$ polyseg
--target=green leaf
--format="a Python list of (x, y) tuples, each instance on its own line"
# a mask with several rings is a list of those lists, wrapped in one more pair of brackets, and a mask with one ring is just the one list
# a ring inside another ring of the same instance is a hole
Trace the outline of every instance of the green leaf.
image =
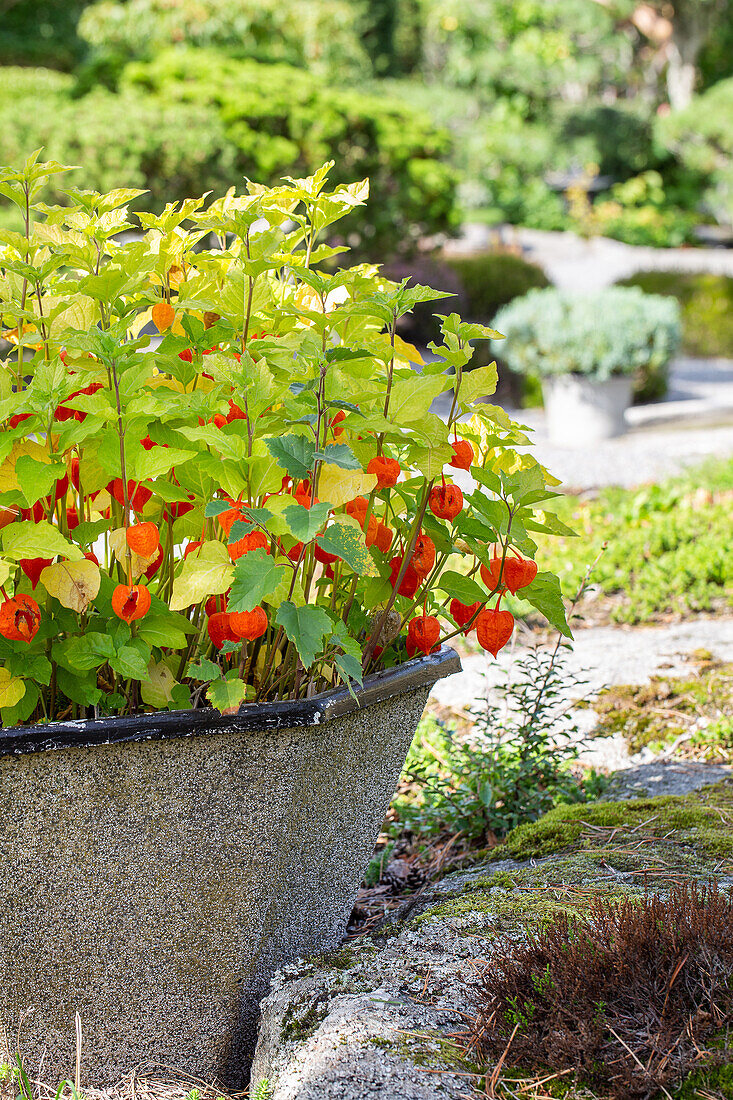
[(334, 522), (329, 526), (324, 534), (316, 539), (317, 544), (328, 553), (335, 554), (349, 565), (355, 572), (364, 577), (375, 577), (380, 574), (375, 562), (366, 546), (363, 533), (359, 527), (348, 522), (349, 517), (340, 517), (334, 517)]
[(338, 647), (337, 651), (333, 657), (333, 662), (340, 674), (342, 680), (350, 687), (350, 681), (354, 681), (361, 685), (363, 681), (362, 658), (362, 649), (358, 641), (349, 635), (343, 625), (331, 637), (330, 644)]
[(496, 389), (498, 378), (496, 361), (470, 371), (463, 371), (459, 393), (459, 402), (465, 405), (472, 405), (478, 398), (492, 395)]
[(298, 504), (291, 505), (284, 509), (282, 514), (288, 525), (288, 529), (294, 538), (305, 543), (310, 542), (326, 524), (331, 507), (329, 503), (315, 503), (310, 509)]
[(275, 622), (282, 627), (290, 641), (295, 645), (303, 665), (307, 670), (311, 667), (317, 655), (323, 651), (325, 639), (330, 636), (333, 630), (333, 622), (325, 611), (312, 605), (297, 607), (290, 601), (286, 601), (279, 607)]
[(207, 690), (207, 696), (213, 707), (223, 713), (235, 713), (246, 699), (248, 686), (240, 679), (229, 680), (219, 679), (212, 682)]
[(417, 375), (408, 379), (400, 379), (394, 383), (391, 391), (388, 415), (389, 420), (400, 425), (421, 420), (427, 415), (434, 400), (450, 386), (450, 380), (445, 374), (429, 377)]
[(149, 613), (138, 624), (137, 636), (151, 646), (156, 646), (160, 648), (181, 649), (187, 645), (187, 638), (185, 632), (171, 622), (171, 617), (161, 614)]
[(206, 658), (201, 658), (197, 664), (190, 663), (186, 675), (190, 678), (202, 682), (209, 682), (217, 679), (221, 677), (221, 670), (219, 666), (212, 661)]
[(57, 665), (57, 684), (60, 691), (73, 702), (83, 706), (91, 706), (96, 705), (100, 702), (103, 693), (97, 686), (96, 672), (92, 672), (82, 675), (77, 671), (72, 672), (61, 665)]
[(323, 451), (316, 452), (314, 458), (319, 459), (325, 462), (337, 465), (341, 468), (351, 470), (362, 470), (361, 464), (349, 446), (342, 444), (330, 444), (325, 447)]
[(167, 473), (175, 466), (180, 466), (197, 455), (196, 451), (170, 447), (156, 447), (149, 450), (142, 449), (135, 454), (134, 462), (127, 465), (128, 477), (137, 480), (150, 480)]
[(115, 647), (112, 638), (107, 635), (97, 632), (89, 632), (83, 635), (75, 637), (66, 642), (54, 647), (53, 656), (73, 672), (96, 669), (114, 657)]
[(71, 560), (81, 560), (83, 555), (80, 549), (69, 542), (59, 530), (44, 520), (35, 523), (30, 520), (13, 523), (3, 530), (2, 539), (5, 553), (18, 558), (52, 557), (59, 555)]
[(478, 602), (485, 603), (488, 598), (486, 591), (480, 587), (478, 583), (472, 579), (456, 572), (448, 570), (440, 575), (440, 586), (450, 597), (458, 599), (462, 603), (469, 605)]
[(567, 623), (566, 614), (559, 581), (555, 575), (548, 572), (539, 572), (529, 586), (522, 589), (519, 595), (544, 615), (551, 625), (555, 627), (565, 637), (572, 638), (572, 633)]
[(144, 681), (148, 679), (148, 663), (136, 648), (132, 646), (122, 646), (109, 661), (110, 667), (122, 676)]
[(312, 471), (314, 462), (315, 448), (314, 443), (305, 437), (290, 434), (279, 437), (264, 440), (269, 452), (279, 465), (283, 469), (292, 477), (300, 480), (307, 479)]
[(40, 462), (27, 455), (21, 455), (17, 460), (15, 468), (16, 478), (26, 500), (27, 506), (30, 507), (43, 497), (49, 496), (55, 488), (56, 482), (66, 474), (65, 466)]
[(275, 564), (271, 556), (262, 548), (246, 552), (236, 563), (227, 607), (230, 612), (251, 611), (273, 594), (290, 571), (287, 566)]

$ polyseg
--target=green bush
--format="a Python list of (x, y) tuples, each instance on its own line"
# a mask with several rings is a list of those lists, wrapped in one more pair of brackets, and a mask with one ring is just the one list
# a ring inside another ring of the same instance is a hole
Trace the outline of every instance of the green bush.
[(673, 205), (666, 194), (662, 177), (657, 171), (650, 170), (612, 186), (609, 197), (595, 203), (590, 212), (591, 223), (594, 231), (632, 245), (658, 247), (677, 247), (695, 240), (693, 229), (700, 219), (696, 215)]
[(455, 179), (452, 170), (443, 162), (449, 147), (448, 135), (436, 128), (428, 117), (385, 97), (330, 87), (309, 72), (283, 65), (269, 66), (253, 61), (240, 61), (213, 51), (174, 49), (159, 54), (151, 63), (132, 63), (126, 68), (122, 86), (157, 95), (169, 103), (216, 111), (229, 145), (234, 151), (237, 173), (272, 182), (285, 174), (298, 175), (313, 171), (329, 157), (337, 157), (335, 184), (369, 176), (372, 194), (367, 206), (344, 221), (350, 245), (377, 257), (407, 249), (420, 237), (449, 229), (453, 223)]
[(658, 167), (662, 160), (654, 142), (653, 115), (648, 105), (640, 107), (636, 101), (608, 104), (593, 102), (560, 110), (557, 126), (557, 137), (561, 147), (570, 147), (575, 151), (584, 148), (580, 164), (591, 163), (598, 165), (600, 174), (609, 175), (616, 180), (624, 180), (650, 169)]
[(581, 0), (474, 0), (469, 5), (463, 0), (424, 0), (424, 68), (428, 79), (437, 73), (442, 81), (460, 87), (475, 87), (483, 91), (531, 101), (535, 110), (558, 98), (570, 83), (586, 96), (621, 77), (628, 66), (628, 44), (624, 35), (617, 33), (614, 15), (603, 6)]
[(733, 76), (716, 84), (701, 95), (695, 97), (687, 108), (659, 118), (657, 125), (659, 138), (687, 169), (700, 174), (708, 185), (703, 197), (707, 210), (721, 223), (733, 223)]
[(543, 377), (560, 374), (575, 373), (605, 380), (616, 375), (635, 374), (642, 389), (658, 388), (665, 376), (667, 365), (679, 342), (680, 332), (679, 310), (676, 303), (662, 297), (645, 294), (637, 288), (612, 288), (585, 294), (575, 294), (555, 289), (535, 290), (502, 308), (494, 319), (494, 326), (506, 336), (505, 340), (493, 342), (493, 350), (517, 373)]
[(86, 8), (79, 22), (78, 34), (93, 49), (92, 64), (98, 70), (108, 66), (113, 74), (127, 61), (134, 59), (151, 59), (171, 45), (217, 48), (233, 56), (251, 58), (268, 63), (282, 62), (328, 74), (331, 78), (363, 76), (370, 71), (369, 60), (355, 28), (354, 7), (348, 0), (177, 0), (176, 4), (168, 0), (99, 0)]
[[(235, 179), (235, 158), (216, 113), (196, 104), (172, 103), (127, 88), (120, 96), (101, 88), (78, 100), (72, 98), (73, 79), (43, 70), (4, 69), (0, 78), (0, 127), (3, 133), (3, 158), (18, 163), (34, 149), (43, 146), (47, 158), (81, 166), (81, 170), (59, 177), (58, 187), (85, 186), (104, 192), (123, 182), (125, 186), (149, 189), (153, 205), (160, 209), (166, 201), (212, 188), (225, 190)], [(53, 202), (64, 201), (60, 191), (49, 191), (43, 198)]]
[(549, 287), (550, 283), (544, 272), (539, 266), (511, 253), (489, 252), (478, 255), (448, 258), (447, 262), (459, 277), (466, 298), (466, 316), (471, 320), (488, 324), (500, 308), (515, 298), (523, 296), (533, 289)]
[(697, 356), (733, 358), (733, 278), (719, 275), (672, 272), (649, 271), (637, 273), (618, 285), (639, 287), (645, 293), (673, 297), (679, 303), (682, 319), (682, 347), (686, 353)]

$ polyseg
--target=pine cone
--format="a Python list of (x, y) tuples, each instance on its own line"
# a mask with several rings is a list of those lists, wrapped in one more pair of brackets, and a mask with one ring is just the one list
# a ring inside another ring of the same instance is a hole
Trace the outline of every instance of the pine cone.
[(416, 889), (423, 885), (427, 877), (425, 873), (417, 863), (411, 863), (402, 859), (392, 859), (384, 871), (381, 878), (381, 883), (388, 885), (394, 894), (399, 894)]

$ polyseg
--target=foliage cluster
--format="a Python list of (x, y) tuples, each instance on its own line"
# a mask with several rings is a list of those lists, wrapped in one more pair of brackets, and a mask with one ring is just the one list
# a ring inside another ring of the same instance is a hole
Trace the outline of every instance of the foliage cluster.
[(63, 70), (72, 70), (84, 54), (84, 44), (77, 34), (77, 23), (89, 0), (14, 0), (2, 6), (2, 34), (0, 38), (0, 65), (45, 65)]
[(674, 112), (659, 121), (660, 137), (687, 168), (705, 180), (704, 204), (709, 214), (722, 223), (729, 225), (733, 222), (733, 77), (719, 82), (692, 101), (685, 110)]
[(586, 294), (573, 294), (552, 288), (534, 290), (504, 307), (496, 314), (495, 323), (506, 338), (494, 351), (517, 373), (545, 377), (561, 374), (574, 373), (604, 380), (620, 375), (647, 376), (664, 371), (679, 342), (680, 332), (679, 309), (669, 298), (646, 295), (637, 288), (613, 287)]
[(501, 693), (502, 705), (489, 698), (471, 710), (472, 726), (470, 732), (457, 733), (427, 717), (421, 723), (403, 771), (403, 783), (392, 805), (392, 832), (410, 832), (423, 838), (444, 834), (461, 837), (472, 846), (493, 843), (524, 822), (534, 821), (558, 803), (581, 802), (598, 791), (595, 776), (580, 781), (571, 769), (580, 744), (577, 727), (565, 717), (573, 697), (582, 694), (582, 681), (569, 675), (562, 648), (553, 652), (534, 650), (514, 662)]
[(346, 0), (240, 0), (235, 4), (228, 0), (183, 0), (173, 4), (166, 0), (98, 0), (86, 7), (79, 22), (78, 35), (91, 49), (85, 68), (114, 82), (126, 63), (132, 60), (150, 60), (174, 44), (220, 50), (222, 54), (269, 63), (283, 63), (304, 68), (343, 82), (364, 78), (370, 70), (369, 58), (359, 36), (353, 5)]
[[(458, 174), (460, 206), (474, 218), (512, 222), (544, 229), (588, 228), (548, 182), (548, 174), (596, 168), (619, 184), (593, 221), (593, 230), (633, 243), (671, 245), (694, 240), (689, 229), (699, 216), (730, 220), (732, 146), (730, 128), (730, 0), (674, 6), (674, 26), (693, 44), (704, 90), (687, 109), (664, 117), (666, 54), (659, 41), (644, 32), (633, 0), (594, 3), (584, 0), (477, 0), (469, 6), (457, 0), (123, 0), (70, 1), (14, 0), (4, 20), (0, 57), (5, 63), (44, 64), (75, 70), (77, 95), (103, 84), (116, 93), (131, 63), (153, 64), (159, 53), (203, 51), (207, 64), (181, 77), (188, 85), (203, 84), (202, 101), (210, 96), (209, 76), (235, 61), (251, 66), (235, 83), (238, 97), (251, 103), (254, 82), (260, 103), (239, 122), (231, 103), (210, 111), (212, 132), (226, 131), (229, 143), (220, 163), (205, 139), (197, 190), (214, 189), (234, 157), (236, 170), (273, 181), (277, 170), (313, 171), (325, 156), (336, 155), (353, 173), (386, 176), (387, 205), (399, 213), (399, 194), (407, 193), (413, 214), (422, 201), (426, 212), (414, 228), (431, 233), (448, 228), (444, 207), (453, 204), (452, 174)], [(138, 102), (89, 101), (78, 144), (92, 170), (94, 141), (107, 145), (93, 123), (93, 109), (119, 118), (139, 108)], [(339, 113), (325, 92), (344, 101), (339, 125), (328, 124), (326, 138), (337, 143), (323, 153), (305, 148), (310, 127), (321, 149), (320, 117)], [(396, 142), (379, 143), (375, 131), (400, 130), (402, 149), (412, 148), (410, 171), (387, 163)], [(189, 161), (188, 147), (177, 140), (184, 120), (178, 115), (166, 119), (176, 138), (159, 158), (164, 165)], [(180, 197), (180, 171), (161, 178), (160, 202)], [(30, 96), (4, 119), (6, 135), (21, 118), (35, 114)], [(270, 118), (263, 103), (270, 96), (281, 102), (271, 143), (267, 141)], [(386, 242), (400, 252), (399, 233), (371, 241), (371, 259)], [(139, 170), (134, 148), (120, 164), (130, 166), (130, 184)], [(431, 120), (433, 152), (424, 152), (427, 117)], [(282, 164), (293, 144), (298, 147), (297, 167)], [(435, 126), (450, 128), (452, 142), (436, 139)], [(155, 141), (147, 132), (152, 112), (143, 114), (148, 149)], [(697, 28), (695, 9), (705, 7), (704, 28)], [(281, 108), (292, 84), (293, 103)], [(384, 111), (400, 114), (393, 127)], [(368, 249), (373, 234), (361, 234)]]
[(729, 1064), (731, 1051), (714, 1042), (733, 1022), (733, 901), (713, 885), (700, 887), (675, 883), (667, 897), (653, 895), (613, 903), (601, 898), (591, 903), (586, 919), (559, 914), (551, 925), (520, 942), (508, 938), (482, 974), (479, 1011), (473, 1038), (480, 1054), (493, 1061), (506, 1055), (506, 1065), (526, 1070), (573, 1071), (581, 1083), (618, 1100), (641, 1100), (680, 1084), (692, 1069)]
[[(0, 375), (0, 585), (0, 704), (4, 725), (64, 716), (201, 706), (205, 696), (221, 710), (235, 709), (246, 699), (300, 698), (439, 647), (440, 639), (476, 629), (480, 645), (495, 654), (509, 640), (515, 620), (500, 604), (505, 592), (519, 590), (563, 632), (568, 632), (558, 579), (536, 569), (534, 534), (569, 529), (539, 508), (556, 495), (553, 480), (531, 456), (517, 452), (529, 440), (499, 407), (473, 403), (497, 381), (493, 365), (468, 373), (472, 340), (498, 333), (445, 316), (435, 362), (413, 371), (421, 356), (396, 334), (397, 321), (417, 302), (441, 299), (441, 292), (389, 282), (372, 265), (323, 269), (341, 251), (318, 241), (339, 219), (367, 200), (367, 181), (326, 190), (329, 164), (310, 177), (172, 204), (159, 215), (141, 211), (134, 235), (127, 206), (140, 192), (68, 189), (60, 207), (39, 201), (45, 186), (66, 169), (35, 154), (19, 170), (3, 169), (0, 191), (21, 213), (23, 232), (2, 231), (0, 295), (7, 354)], [(455, 468), (470, 469), (478, 486), (467, 498), (446, 476)], [(429, 411), (438, 395), (453, 392), (447, 420)], [(462, 574), (449, 566), (468, 555), (472, 562)], [(163, 338), (151, 346), (151, 328)]]
[(646, 293), (674, 297), (680, 305), (682, 324), (682, 347), (685, 352), (693, 356), (733, 358), (733, 277), (719, 275), (678, 272), (648, 271), (636, 273), (618, 285), (636, 286)]
[(573, 189), (569, 189), (570, 206), (579, 230), (585, 234), (612, 237), (634, 246), (678, 247), (695, 241), (694, 230), (700, 216), (671, 202), (660, 173), (654, 170), (649, 170), (613, 185), (607, 195), (592, 205), (585, 200), (585, 208), (573, 209)]
[(733, 591), (733, 561), (729, 551), (730, 503), (733, 492), (733, 463), (723, 462), (706, 465), (695, 471), (664, 483), (633, 490), (606, 488), (591, 499), (566, 497), (557, 502), (558, 515), (577, 530), (579, 537), (570, 542), (562, 538), (540, 546), (543, 557), (560, 576), (567, 591), (576, 589), (587, 566), (607, 543), (607, 548), (594, 568), (593, 579), (599, 595), (610, 600), (612, 620), (634, 623), (647, 622), (668, 615), (684, 615), (729, 605)]
[[(444, 163), (447, 139), (428, 119), (393, 101), (328, 87), (321, 79), (302, 69), (227, 58), (204, 50), (171, 50), (147, 64), (134, 65), (117, 93), (99, 88), (74, 99), (72, 79), (40, 70), (0, 69), (0, 116), (5, 135), (4, 156), (16, 163), (42, 144), (58, 162), (83, 166), (70, 182), (104, 192), (119, 183), (149, 190), (156, 211), (171, 197), (224, 190), (239, 176), (272, 182), (285, 173), (311, 173), (336, 150), (339, 154), (338, 182), (370, 175), (374, 198), (343, 229), (353, 244), (383, 254), (409, 248), (416, 237), (446, 229), (452, 224), (454, 180), (451, 169)], [(51, 188), (45, 197), (53, 203), (59, 196)]]
[(447, 133), (437, 130), (428, 117), (382, 97), (330, 87), (304, 71), (278, 66), (266, 70), (254, 62), (237, 62), (206, 51), (171, 50), (158, 55), (152, 62), (131, 64), (126, 71), (123, 86), (153, 93), (170, 103), (195, 105), (215, 112), (234, 151), (236, 171), (250, 178), (271, 180), (285, 172), (312, 172), (334, 152), (338, 153), (335, 180), (340, 183), (361, 175), (370, 177), (373, 196), (357, 218), (346, 222), (343, 230), (352, 245), (382, 258), (398, 250), (408, 251), (418, 237), (448, 229), (452, 225), (454, 177), (444, 160), (448, 145)]
[[(172, 103), (130, 88), (118, 95), (100, 87), (79, 99), (73, 97), (74, 78), (46, 70), (9, 68), (0, 70), (0, 114), (4, 134), (3, 153), (11, 163), (20, 163), (32, 149), (43, 145), (49, 157), (62, 163), (85, 166), (68, 175), (68, 185), (89, 186), (101, 192), (111, 191), (122, 179), (127, 187), (150, 191), (158, 210), (163, 207), (166, 195), (200, 194), (203, 184), (218, 191), (226, 190), (236, 173), (236, 153), (227, 142), (225, 129), (216, 115), (200, 104)], [(3, 209), (3, 223), (17, 230), (22, 227), (22, 219), (15, 207)], [(49, 203), (64, 201), (52, 178), (43, 196)]]

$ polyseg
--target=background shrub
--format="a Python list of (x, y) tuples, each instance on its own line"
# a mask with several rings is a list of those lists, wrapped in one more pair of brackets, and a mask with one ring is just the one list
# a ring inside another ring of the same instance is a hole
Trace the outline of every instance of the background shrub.
[(721, 81), (702, 94), (694, 98), (687, 108), (659, 118), (657, 123), (659, 138), (687, 169), (700, 175), (707, 184), (703, 197), (708, 214), (720, 221), (729, 224), (733, 222), (733, 77)]
[[(235, 157), (217, 115), (200, 105), (168, 102), (127, 89), (119, 96), (100, 88), (77, 100), (71, 98), (72, 78), (42, 70), (5, 70), (0, 90), (0, 125), (3, 135), (3, 158), (18, 163), (34, 149), (43, 145), (46, 157), (63, 163), (84, 165), (83, 169), (56, 177), (58, 189), (77, 184), (104, 192), (120, 185), (149, 189), (153, 205), (160, 208), (173, 196), (197, 195), (210, 188), (227, 189), (235, 177)], [(59, 190), (46, 193), (46, 201), (63, 201)], [(8, 217), (15, 213), (15, 207), (6, 209)]]
[(719, 275), (675, 272), (648, 271), (638, 273), (619, 283), (619, 285), (637, 287), (646, 293), (676, 298), (681, 310), (682, 326), (682, 348), (688, 354), (697, 356), (733, 358), (733, 278)]
[(515, 372), (541, 377), (570, 373), (584, 374), (602, 380), (618, 375), (635, 373), (645, 390), (661, 384), (670, 358), (679, 344), (680, 332), (679, 310), (675, 302), (658, 296), (646, 295), (637, 288), (611, 288), (586, 294), (574, 294), (554, 289), (536, 290), (502, 308), (494, 319), (494, 326), (506, 336), (505, 340), (493, 342), (492, 347)]
[(528, 293), (531, 289), (548, 287), (550, 283), (542, 268), (514, 254), (506, 252), (491, 252), (482, 254), (448, 258), (446, 262), (458, 276), (463, 289), (466, 301), (467, 319), (486, 324), (491, 322), (500, 308), (512, 300)]
[(72, 69), (84, 52), (84, 44), (77, 34), (77, 22), (88, 0), (15, 0), (9, 3), (5, 1), (0, 6), (2, 21), (0, 39), (0, 65), (32, 65), (43, 64), (66, 70)]
[[(8, 68), (0, 76), (0, 123), (3, 135), (3, 161), (21, 162), (30, 151), (44, 145), (45, 155), (64, 163), (84, 165), (86, 186), (105, 191), (116, 185), (146, 188), (152, 193), (151, 206), (209, 190), (225, 190), (243, 176), (272, 183), (284, 175), (307, 175), (331, 156), (336, 156), (335, 183), (370, 177), (371, 200), (343, 224), (351, 245), (376, 256), (407, 251), (420, 236), (450, 229), (454, 216), (454, 173), (443, 161), (449, 139), (425, 116), (391, 99), (332, 88), (306, 69), (238, 60), (209, 50), (170, 49), (151, 62), (130, 63), (117, 94), (100, 87), (75, 99), (73, 78), (45, 70)], [(59, 186), (77, 182), (72, 173)]]
[(329, 75), (332, 79), (365, 77), (371, 70), (369, 58), (357, 32), (354, 5), (346, 0), (223, 0), (179, 0), (173, 4), (168, 0), (99, 0), (84, 9), (79, 24), (78, 34), (92, 50), (90, 64), (96, 72), (106, 71), (108, 79), (114, 78), (123, 64), (132, 59), (150, 59), (172, 45), (217, 48), (233, 56), (254, 59), (269, 63), (283, 62)]
[(193, 105), (215, 111), (234, 153), (236, 173), (271, 182), (285, 175), (309, 174), (330, 157), (335, 157), (334, 184), (369, 176), (372, 194), (367, 207), (343, 222), (350, 245), (376, 255), (407, 250), (420, 236), (448, 229), (453, 223), (454, 173), (442, 160), (448, 149), (448, 135), (436, 129), (428, 117), (387, 98), (333, 88), (309, 72), (283, 65), (269, 66), (253, 61), (240, 61), (209, 50), (169, 50), (160, 54), (151, 62), (132, 63), (126, 68), (122, 86), (161, 96), (168, 103)]

